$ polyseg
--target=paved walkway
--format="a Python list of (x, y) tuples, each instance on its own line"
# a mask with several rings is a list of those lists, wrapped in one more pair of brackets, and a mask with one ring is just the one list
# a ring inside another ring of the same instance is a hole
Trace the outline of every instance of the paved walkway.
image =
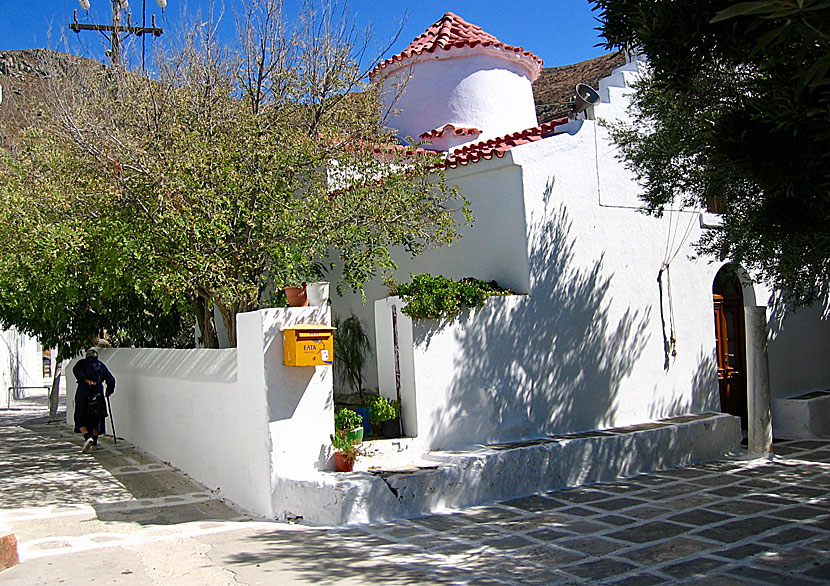
[(464, 511), (378, 525), (325, 529), (250, 520), (179, 472), (122, 441), (102, 440), (102, 448), (88, 456), (79, 454), (81, 439), (62, 424), (50, 424), (34, 403), (14, 411), (0, 411), (0, 523), (11, 527), (18, 539), (22, 564), (0, 573), (0, 585), (88, 584), (93, 576), (96, 583), (149, 585), (366, 584), (457, 584), (494, 585), (591, 584), (830, 584), (830, 440), (776, 443), (776, 459), (722, 461), (544, 494)]

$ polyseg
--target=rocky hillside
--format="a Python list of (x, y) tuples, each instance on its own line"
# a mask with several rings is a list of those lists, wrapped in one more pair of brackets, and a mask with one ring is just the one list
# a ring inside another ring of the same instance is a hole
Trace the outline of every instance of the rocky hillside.
[(623, 53), (616, 52), (571, 65), (543, 69), (541, 75), (533, 84), (533, 88), (538, 120), (540, 124), (559, 117), (566, 116), (573, 101), (575, 94), (574, 89), (578, 82), (585, 83), (597, 89), (600, 79), (609, 75), (613, 69), (624, 64), (625, 60)]
[(94, 61), (64, 53), (41, 49), (6, 51), (0, 52), (0, 86), (2, 86), (2, 102), (0, 102), (0, 144), (4, 144), (21, 128), (28, 126), (30, 120), (39, 113), (43, 103), (48, 103), (48, 95), (52, 81), (72, 74), (80, 66), (104, 67)]

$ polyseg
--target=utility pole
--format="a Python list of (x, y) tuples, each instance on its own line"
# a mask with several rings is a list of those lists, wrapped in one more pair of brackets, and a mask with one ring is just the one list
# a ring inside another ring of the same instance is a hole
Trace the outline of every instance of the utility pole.
[[(78, 34), (83, 30), (100, 31), (107, 39), (111, 48), (109, 52), (112, 66), (117, 68), (121, 66), (121, 52), (122, 34), (134, 34), (142, 37), (142, 70), (144, 67), (143, 37), (147, 34), (152, 34), (155, 38), (163, 34), (163, 29), (156, 26), (154, 13), (152, 16), (150, 28), (146, 26), (145, 17), (146, 0), (142, 0), (142, 26), (132, 26), (130, 17), (128, 13), (126, 26), (121, 26), (121, 13), (127, 3), (126, 0), (111, 0), (112, 6), (112, 25), (107, 25), (79, 23), (76, 8), (73, 14), (73, 22), (69, 24), (69, 29)], [(81, 7), (85, 10), (89, 10), (89, 0), (80, 0)], [(166, 5), (166, 0), (156, 0), (160, 8), (164, 9)]]

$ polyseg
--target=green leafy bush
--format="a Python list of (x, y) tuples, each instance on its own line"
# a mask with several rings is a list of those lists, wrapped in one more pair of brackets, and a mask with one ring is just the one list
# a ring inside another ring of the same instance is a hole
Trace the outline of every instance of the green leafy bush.
[(351, 438), (342, 434), (330, 434), (330, 439), (333, 449), (343, 454), (347, 460), (355, 461), (360, 456), (364, 455), (365, 453), (361, 445)]
[(428, 274), (410, 275), (410, 283), (394, 284), (390, 289), (390, 294), (399, 296), (408, 304), (401, 310), (411, 318), (437, 319), (455, 316), (465, 307), (482, 307), (489, 296), (498, 295), (511, 295), (512, 291), (502, 288), (494, 281), (489, 282), (469, 277), (455, 281), (442, 276), (434, 276)]
[(352, 410), (347, 408), (341, 408), (335, 415), (335, 426), (336, 430), (348, 431), (357, 428), (362, 427), (363, 423), (363, 419), (359, 414)]
[(400, 406), (397, 400), (389, 399), (378, 395), (373, 398), (369, 406), (369, 414), (370, 422), (376, 424), (393, 419), (399, 416), (400, 410)]

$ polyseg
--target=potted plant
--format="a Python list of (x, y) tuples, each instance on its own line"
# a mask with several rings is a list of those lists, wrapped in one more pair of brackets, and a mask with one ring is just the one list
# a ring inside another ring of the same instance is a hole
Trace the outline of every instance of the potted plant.
[(382, 424), (393, 419), (397, 416), (395, 404), (392, 404), (397, 402), (378, 395), (373, 397), (369, 407), (369, 417), (373, 435), (382, 435)]
[(330, 435), (331, 444), (334, 450), (335, 464), (337, 472), (352, 472), (356, 459), (360, 456), (364, 454), (358, 442), (346, 435), (337, 433)]
[(363, 438), (363, 421), (361, 416), (353, 410), (347, 408), (343, 408), (335, 413), (335, 428), (338, 436), (342, 435), (356, 443), (362, 442)]
[(288, 303), (290, 307), (303, 307), (308, 305), (309, 303), (306, 290), (306, 283), (304, 282), (299, 286), (285, 286), (284, 289)]
[(309, 282), (305, 284), (306, 289), (305, 291), (309, 304), (313, 306), (326, 306), (329, 300), (329, 293), (330, 283), (326, 281), (317, 281), (313, 282)]
[(323, 305), (323, 295), (326, 303), (328, 299), (328, 283), (322, 281), (328, 268), (324, 263), (304, 261), (286, 266), (284, 275), (286, 280), (286, 285), (283, 289), (285, 293), (289, 306), (294, 307), (308, 306), (310, 302), (314, 305)]
[(369, 432), (370, 428), (367, 396), (363, 389), (363, 373), (371, 347), (371, 343), (366, 331), (366, 324), (352, 313), (348, 318), (344, 319), (336, 315), (333, 320), (334, 332), (334, 353), (337, 358), (334, 363), (334, 374), (337, 387), (341, 393), (348, 389), (352, 396), (352, 402), (357, 395), (357, 406), (353, 409), (363, 417), (365, 432)]

